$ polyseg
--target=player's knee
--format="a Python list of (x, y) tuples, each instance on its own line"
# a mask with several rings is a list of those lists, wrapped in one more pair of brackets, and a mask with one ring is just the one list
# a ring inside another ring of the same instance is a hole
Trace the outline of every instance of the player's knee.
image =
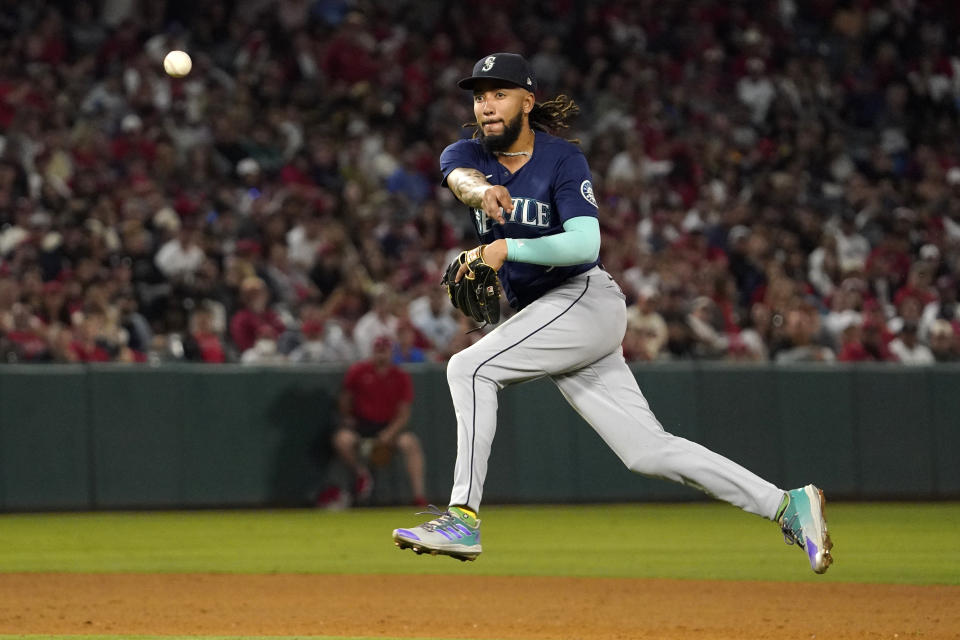
[(476, 369), (476, 365), (465, 351), (462, 351), (453, 355), (448, 362), (446, 371), (447, 375), (448, 383), (455, 383), (470, 378), (474, 373)]
[(674, 462), (669, 449), (650, 446), (641, 451), (634, 452), (622, 459), (626, 466), (633, 472), (649, 476), (662, 477), (670, 473), (669, 466)]
[(644, 454), (636, 454), (624, 460), (624, 463), (631, 472), (647, 475), (656, 475), (656, 469), (657, 463), (656, 456)]
[(406, 431), (397, 436), (397, 446), (403, 453), (415, 452), (420, 450), (420, 443), (418, 438), (413, 432)]
[(358, 442), (358, 434), (348, 429), (338, 429), (333, 435), (331, 440), (334, 447), (339, 451), (350, 449), (356, 446)]

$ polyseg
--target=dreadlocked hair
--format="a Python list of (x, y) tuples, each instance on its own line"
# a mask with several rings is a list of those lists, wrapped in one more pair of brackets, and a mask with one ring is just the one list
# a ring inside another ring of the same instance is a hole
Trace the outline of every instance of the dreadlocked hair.
[[(580, 108), (576, 103), (564, 94), (561, 94), (552, 99), (536, 103), (528, 116), (531, 129), (540, 130), (555, 136), (560, 130), (570, 128), (569, 120), (580, 112)], [(474, 121), (463, 124), (463, 128), (474, 128), (473, 138), (477, 138), (480, 134), (480, 125)], [(568, 139), (567, 141), (576, 144), (580, 143), (579, 139)]]
[[(564, 94), (561, 94), (552, 99), (541, 102), (535, 104), (529, 115), (530, 127), (555, 135), (561, 130), (569, 128), (569, 120), (580, 112), (580, 108), (575, 102)], [(579, 140), (571, 139), (567, 141), (579, 144)]]

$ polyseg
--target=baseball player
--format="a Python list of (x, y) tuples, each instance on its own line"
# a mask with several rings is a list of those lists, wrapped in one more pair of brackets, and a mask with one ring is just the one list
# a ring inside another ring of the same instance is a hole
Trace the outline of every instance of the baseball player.
[(822, 493), (814, 484), (786, 492), (737, 464), (693, 442), (667, 433), (654, 415), (621, 353), (626, 324), (625, 295), (599, 262), (600, 238), (597, 207), (587, 160), (577, 146), (549, 133), (565, 127), (576, 106), (564, 96), (537, 103), (537, 82), (529, 63), (518, 54), (496, 53), (480, 59), (459, 87), (472, 92), (477, 131), (474, 139), (457, 141), (443, 150), (440, 160), (444, 183), (471, 211), (482, 246), (470, 252), (498, 272), (504, 296), (519, 311), (477, 342), (451, 357), (446, 372), (457, 419), (458, 449), (449, 509), (428, 511), (436, 518), (418, 526), (393, 530), (393, 541), (401, 548), (473, 561), (481, 552), (479, 509), (496, 425), (498, 390), (508, 385), (548, 376), (578, 413), (583, 416), (631, 471), (691, 486), (780, 525), (786, 541), (804, 548), (814, 572), (824, 573), (832, 561)]

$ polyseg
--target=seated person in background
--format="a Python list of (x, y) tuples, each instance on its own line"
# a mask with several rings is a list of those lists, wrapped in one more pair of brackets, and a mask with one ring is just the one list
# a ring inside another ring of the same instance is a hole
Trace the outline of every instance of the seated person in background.
[(408, 316), (410, 321), (419, 332), (429, 341), (435, 350), (442, 353), (448, 351), (449, 345), (456, 335), (458, 328), (458, 318), (450, 312), (455, 310), (451, 306), (446, 290), (442, 287), (431, 287), (427, 293), (411, 301), (408, 306)]
[(912, 322), (904, 322), (897, 336), (889, 345), (889, 349), (897, 361), (907, 365), (928, 365), (936, 362), (934, 355), (927, 345), (920, 342), (917, 337), (918, 331), (917, 323)]
[(201, 305), (193, 313), (191, 317), (189, 334), (184, 341), (185, 356), (187, 360), (209, 363), (224, 363), (227, 359), (227, 351), (221, 333), (216, 326), (215, 313), (209, 306)]
[(404, 457), (415, 504), (425, 505), (424, 458), (419, 438), (407, 429), (413, 395), (412, 379), (409, 374), (391, 363), (392, 340), (384, 335), (374, 340), (372, 358), (358, 362), (350, 367), (345, 375), (339, 401), (340, 426), (333, 435), (332, 444), (337, 455), (354, 474), (354, 499), (360, 502), (368, 500), (372, 492), (373, 482), (367, 462), (377, 463), (376, 456), (370, 461), (362, 452), (368, 445), (373, 450), (379, 450), (386, 459), (392, 450), (399, 449)]
[(411, 363), (421, 363), (427, 361), (427, 352), (417, 344), (418, 340), (417, 331), (413, 324), (408, 321), (402, 321), (398, 324), (397, 333), (397, 340), (392, 349), (391, 355), (391, 359), (394, 364)]
[(819, 341), (821, 333), (821, 324), (819, 314), (809, 303), (799, 303), (787, 312), (784, 321), (784, 340), (774, 357), (775, 363), (788, 364), (800, 362), (834, 362), (836, 357), (832, 349)]
[(954, 350), (955, 332), (952, 324), (943, 318), (934, 320), (930, 329), (930, 334), (929, 347), (934, 357), (937, 362), (955, 362), (960, 360), (960, 355)]
[(241, 308), (235, 312), (230, 321), (230, 336), (237, 350), (241, 354), (253, 347), (261, 337), (264, 326), (272, 329), (275, 337), (281, 335), (285, 331), (285, 326), (279, 315), (268, 307), (270, 294), (265, 282), (257, 277), (251, 276), (244, 279), (240, 286), (240, 296)]
[(300, 332), (302, 342), (290, 352), (289, 357), (290, 362), (309, 363), (337, 362), (337, 355), (327, 344), (324, 339), (325, 323), (319, 320), (308, 320), (301, 325)]
[(278, 364), (285, 363), (287, 360), (285, 355), (278, 350), (278, 335), (271, 325), (263, 324), (258, 329), (256, 342), (248, 349), (243, 352), (240, 357), (241, 364), (253, 365), (274, 364)]

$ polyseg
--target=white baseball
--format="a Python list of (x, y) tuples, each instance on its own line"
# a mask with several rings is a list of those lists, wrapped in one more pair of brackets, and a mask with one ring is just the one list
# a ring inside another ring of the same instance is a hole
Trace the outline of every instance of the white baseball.
[(165, 57), (163, 63), (164, 68), (167, 74), (173, 77), (178, 78), (186, 76), (192, 70), (192, 61), (190, 57), (186, 52), (178, 50), (172, 50)]

